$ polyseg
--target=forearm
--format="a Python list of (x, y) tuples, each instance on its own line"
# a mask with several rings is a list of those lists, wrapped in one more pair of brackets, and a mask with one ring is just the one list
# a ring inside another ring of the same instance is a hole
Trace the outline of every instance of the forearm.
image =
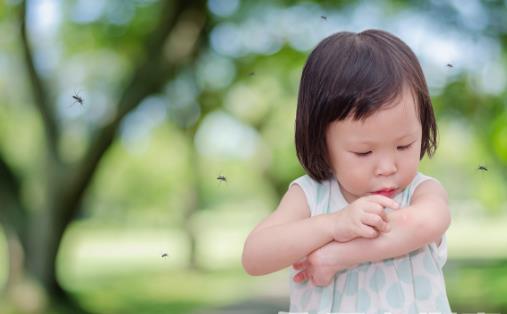
[(415, 250), (440, 238), (446, 230), (449, 224), (446, 219), (445, 213), (441, 216), (440, 223), (434, 223), (436, 219), (429, 216), (432, 212), (428, 211), (424, 212), (415, 208), (408, 207), (401, 210), (394, 211), (388, 214), (389, 223), (391, 226), (391, 231), (386, 233), (382, 233), (376, 238), (372, 239), (358, 238), (345, 243), (333, 242), (326, 245), (320, 250), (316, 252), (318, 256), (315, 257), (324, 265), (338, 265), (347, 268), (360, 263), (368, 261), (374, 262), (403, 255)]
[(269, 227), (257, 231), (249, 235), (245, 243), (243, 251), (242, 262), (245, 269), (250, 275), (263, 275), (280, 270), (290, 265), (324, 245), (333, 241), (332, 228), (329, 215), (319, 215), (305, 219), (281, 225)]

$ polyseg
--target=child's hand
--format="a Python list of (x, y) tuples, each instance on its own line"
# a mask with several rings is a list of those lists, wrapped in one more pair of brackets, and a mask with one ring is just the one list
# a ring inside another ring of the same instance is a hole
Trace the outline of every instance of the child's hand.
[(334, 268), (330, 266), (319, 266), (311, 263), (309, 259), (305, 259), (304, 261), (294, 263), (293, 266), (294, 269), (299, 271), (293, 278), (294, 281), (298, 283), (303, 282), (307, 280), (311, 281), (313, 285), (318, 286), (326, 286), (330, 284), (336, 272)]
[(360, 198), (351, 203), (342, 210), (332, 214), (331, 218), (334, 222), (333, 231), (334, 240), (341, 242), (346, 242), (358, 237), (371, 238), (375, 238), (379, 232), (387, 232), (390, 230), (384, 208), (388, 207), (396, 210), (399, 206), (394, 200), (382, 195), (369, 195)]
[(345, 265), (333, 264), (329, 264), (324, 257), (327, 245), (314, 251), (306, 258), (293, 264), (293, 268), (299, 272), (292, 278), (296, 282), (302, 282), (309, 280), (316, 286), (326, 286), (330, 284), (335, 274), (339, 271), (346, 269)]

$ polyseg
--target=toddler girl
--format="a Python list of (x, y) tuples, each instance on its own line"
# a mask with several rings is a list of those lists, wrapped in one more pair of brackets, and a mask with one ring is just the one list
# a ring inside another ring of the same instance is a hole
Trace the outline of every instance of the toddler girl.
[(442, 268), (446, 260), (446, 246), (444, 234), (451, 222), (446, 191), (438, 181), (418, 172), (419, 163), (425, 154), (431, 156), (436, 147), (436, 124), (428, 89), (419, 62), (410, 48), (397, 37), (381, 30), (368, 30), (360, 33), (341, 32), (330, 36), (321, 41), (310, 55), (303, 70), (299, 91), (295, 135), (297, 155), (307, 174), (293, 181), (276, 210), (256, 226), (245, 242), (242, 260), (245, 270), (252, 275), (261, 275), (280, 270), (291, 265), (291, 283), (290, 312), (333, 313), (450, 313)]

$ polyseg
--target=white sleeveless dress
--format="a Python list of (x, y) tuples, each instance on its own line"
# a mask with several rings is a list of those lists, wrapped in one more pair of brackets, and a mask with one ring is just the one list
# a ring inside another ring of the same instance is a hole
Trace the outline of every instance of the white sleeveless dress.
[[(329, 286), (323, 287), (314, 286), (310, 281), (299, 283), (293, 282), (293, 276), (297, 273), (291, 266), (289, 273), (290, 297), (290, 313), (297, 313), (400, 313), (407, 314), (427, 312), (436, 313), (451, 313), (446, 293), (444, 278), (442, 268), (447, 258), (447, 247), (444, 235), (439, 246), (432, 243), (401, 257), (387, 259), (383, 261), (362, 263), (355, 268), (345, 270), (337, 273)], [(297, 184), (304, 190), (312, 216), (341, 210), (348, 205), (341, 192), (337, 182), (333, 179), (319, 183), (306, 175), (294, 180), (291, 184)], [(409, 185), (394, 198), (399, 204), (401, 208), (408, 206), (412, 195), (417, 186), (424, 181), (432, 178), (418, 173)]]

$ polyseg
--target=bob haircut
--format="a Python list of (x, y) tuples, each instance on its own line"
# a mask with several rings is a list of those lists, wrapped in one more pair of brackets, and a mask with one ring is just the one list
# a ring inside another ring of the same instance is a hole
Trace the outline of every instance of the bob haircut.
[(298, 158), (308, 175), (319, 182), (334, 177), (330, 164), (326, 142), (326, 131), (330, 123), (351, 117), (355, 120), (364, 120), (400, 95), (404, 86), (409, 87), (417, 105), (417, 111), (422, 128), (421, 160), (426, 152), (431, 157), (436, 148), (437, 127), (428, 89), (422, 69), (413, 51), (396, 36), (381, 30), (367, 30), (360, 33), (344, 32), (336, 33), (322, 40), (310, 54), (303, 70), (299, 88), (295, 128), (295, 143)]

